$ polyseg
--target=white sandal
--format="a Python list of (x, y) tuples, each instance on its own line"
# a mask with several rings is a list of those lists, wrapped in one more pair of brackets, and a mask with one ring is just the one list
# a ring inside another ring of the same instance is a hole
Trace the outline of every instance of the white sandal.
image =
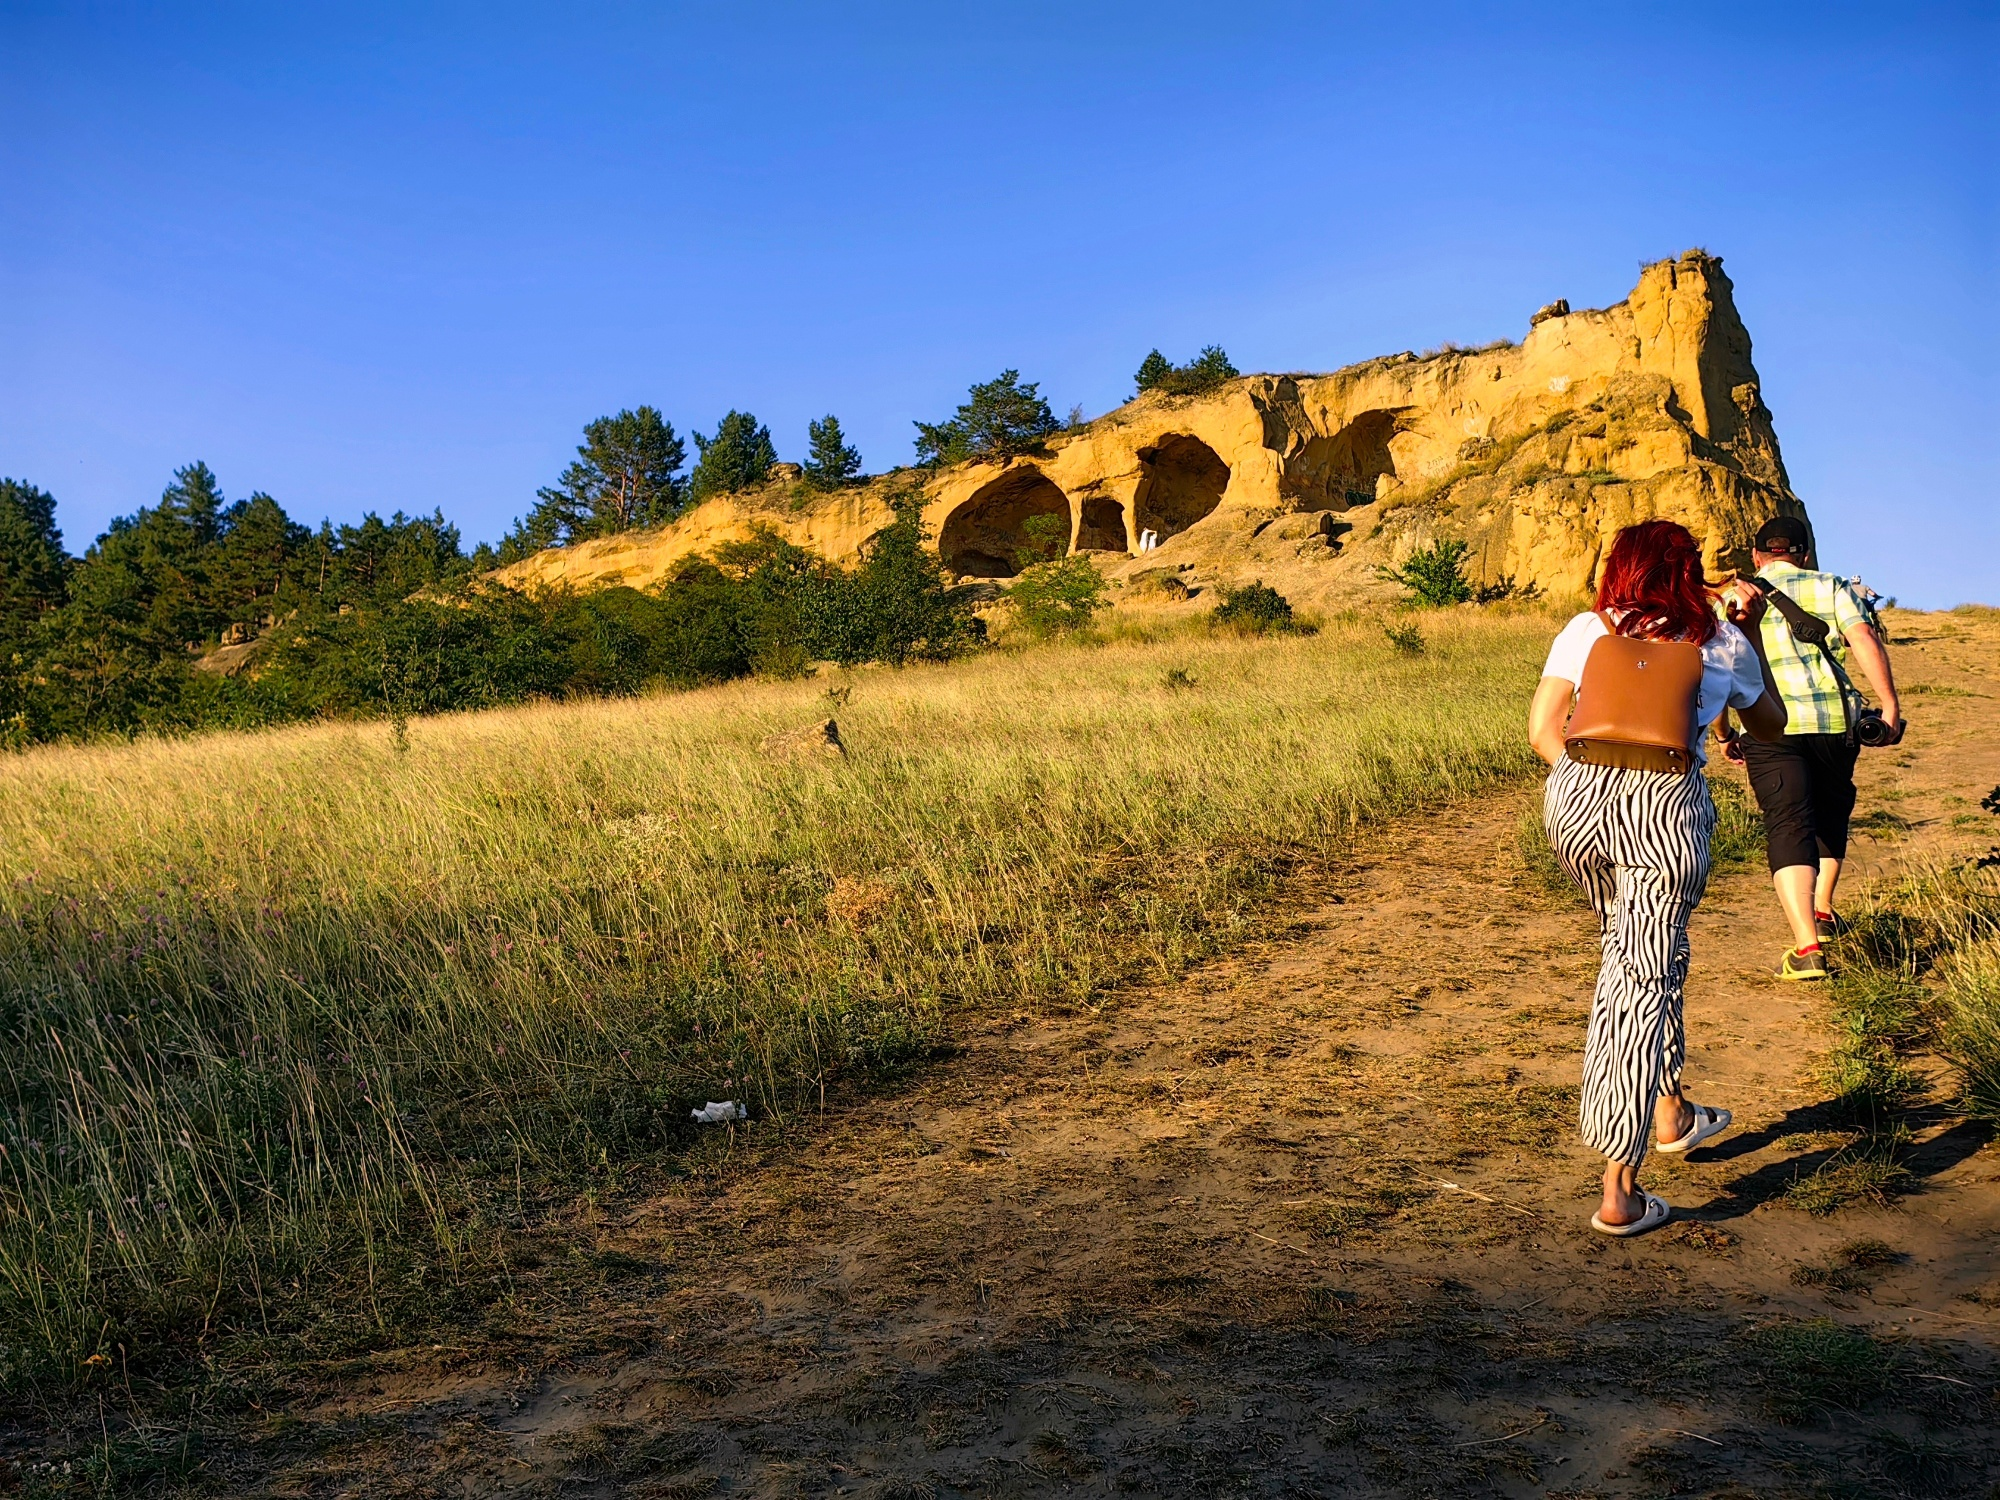
[(1642, 1190), (1641, 1195), (1645, 1202), (1645, 1209), (1640, 1219), (1627, 1224), (1618, 1225), (1608, 1224), (1594, 1212), (1590, 1221), (1592, 1229), (1611, 1237), (1633, 1237), (1647, 1232), (1665, 1223), (1671, 1214), (1671, 1208), (1663, 1199)]
[(1731, 1111), (1688, 1102), (1693, 1114), (1693, 1123), (1686, 1135), (1676, 1141), (1658, 1143), (1656, 1149), (1665, 1154), (1680, 1154), (1690, 1152), (1706, 1141), (1730, 1128), (1734, 1118)]

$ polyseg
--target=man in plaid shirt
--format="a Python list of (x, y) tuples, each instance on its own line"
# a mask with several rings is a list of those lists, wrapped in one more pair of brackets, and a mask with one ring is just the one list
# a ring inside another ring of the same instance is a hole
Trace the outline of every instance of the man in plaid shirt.
[(1834, 898), (1856, 795), (1854, 772), (1860, 746), (1851, 734), (1848, 665), (1859, 666), (1892, 733), (1901, 731), (1900, 705), (1884, 644), (1851, 587), (1833, 574), (1810, 570), (1810, 537), (1804, 521), (1781, 516), (1766, 522), (1754, 538), (1753, 555), (1759, 579), (1832, 626), (1825, 645), (1841, 668), (1836, 673), (1818, 647), (1797, 640), (1777, 608), (1766, 609), (1760, 627), (1772, 676), (1788, 710), (1787, 734), (1771, 744), (1729, 734), (1728, 758), (1745, 765), (1766, 826), (1768, 859), (1778, 898), (1793, 931), (1794, 945), (1779, 963), (1779, 979), (1824, 980), (1828, 972), (1821, 944), (1835, 936)]

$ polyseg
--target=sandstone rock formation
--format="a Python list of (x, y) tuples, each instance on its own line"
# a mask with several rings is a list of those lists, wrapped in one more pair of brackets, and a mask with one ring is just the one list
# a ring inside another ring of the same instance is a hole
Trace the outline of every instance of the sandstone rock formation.
[(1609, 539), (1620, 526), (1659, 515), (1684, 522), (1700, 537), (1712, 572), (1741, 562), (1754, 528), (1773, 513), (1805, 513), (1789, 485), (1729, 282), (1717, 257), (1693, 251), (1645, 268), (1629, 298), (1612, 308), (1571, 312), (1565, 300), (1541, 308), (1522, 343), (1384, 357), (1324, 375), (1244, 376), (1198, 398), (1149, 393), (1079, 429), (1057, 435), (1040, 456), (891, 475), (824, 497), (802, 491), (788, 479), (756, 493), (712, 499), (669, 527), (540, 553), (497, 575), (513, 585), (651, 584), (667, 577), (681, 560), (765, 527), (834, 558), (852, 557), (892, 516), (890, 497), (900, 487), (921, 487), (926, 521), (949, 568), (965, 578), (1006, 578), (1018, 571), (1024, 522), (1041, 514), (1065, 519), (1073, 549), (1091, 552), (1124, 599), (1165, 604), (1259, 576), (1302, 602), (1392, 594), (1375, 569), (1439, 538), (1465, 538), (1480, 582), (1508, 577), (1559, 596), (1589, 589)]

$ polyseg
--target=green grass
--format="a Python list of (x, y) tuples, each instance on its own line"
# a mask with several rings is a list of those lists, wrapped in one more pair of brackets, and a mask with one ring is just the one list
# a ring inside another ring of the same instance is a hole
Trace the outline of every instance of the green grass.
[(1853, 929), (1836, 950), (1844, 972), (1834, 989), (1837, 1016), (1848, 1033), (1875, 1037), (1901, 1054), (1932, 1043), (1958, 1073), (1958, 1105), (1973, 1117), (2000, 1122), (2000, 870), (1966, 863), (1929, 865), (1868, 893), (1853, 917)]
[(1957, 1097), (1948, 1104), (1977, 1118), (2000, 1121), (2000, 880), (1993, 871), (1963, 864), (1925, 868), (1865, 892), (1850, 912), (1851, 930), (1832, 947), (1835, 977), (1826, 988), (1826, 1018), (1833, 1041), (1821, 1067), (1833, 1121), (1845, 1128), (1846, 1139), (1833, 1154), (1788, 1187), (1785, 1201), (1818, 1216), (1831, 1214), (1853, 1204), (1884, 1204), (1913, 1184), (1906, 1160), (1920, 1112), (1932, 1104), (1934, 1090), (1920, 1063), (1934, 1049), (1957, 1071)]
[(1887, 1390), (1896, 1368), (1895, 1351), (1862, 1333), (1850, 1330), (1823, 1318), (1805, 1321), (1776, 1323), (1757, 1329), (1747, 1338), (1742, 1365), (1763, 1390), (1767, 1411), (1779, 1422), (1796, 1425), (1856, 1407)]
[(963, 1008), (1084, 1003), (1123, 977), (1174, 972), (1250, 929), (1287, 871), (1333, 855), (1371, 820), (1529, 770), (1521, 720), (1551, 624), (1530, 614), (1434, 617), (1423, 656), (1398, 654), (1373, 621), (1257, 641), (1203, 634), (994, 654), (953, 667), (857, 673), (838, 717), (852, 760), (782, 765), (757, 754), (760, 737), (826, 715), (824, 683), (745, 683), (676, 697), (547, 707), (412, 722), (405, 750), (379, 725), (23, 753), (0, 763), (0, 1388), (41, 1391), (167, 1372), (203, 1356), (239, 1360), (380, 1346), (505, 1298), (519, 1236), (704, 1157), (728, 1136), (687, 1118), (706, 1099), (741, 1098), (765, 1131), (845, 1091), (885, 1086), (935, 1053)]

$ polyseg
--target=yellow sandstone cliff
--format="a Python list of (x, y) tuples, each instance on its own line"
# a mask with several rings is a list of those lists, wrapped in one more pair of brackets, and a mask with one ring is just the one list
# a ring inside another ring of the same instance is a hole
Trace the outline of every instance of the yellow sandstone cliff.
[(1170, 597), (1261, 577), (1302, 603), (1391, 594), (1374, 570), (1438, 538), (1468, 541), (1473, 575), (1568, 595), (1589, 589), (1610, 536), (1621, 526), (1657, 516), (1683, 521), (1702, 539), (1712, 572), (1741, 561), (1753, 530), (1773, 513), (1805, 514), (1790, 488), (1721, 260), (1693, 251), (1647, 267), (1625, 302), (1603, 310), (1542, 309), (1521, 344), (1374, 359), (1327, 375), (1243, 376), (1197, 398), (1147, 394), (1077, 430), (1055, 436), (1040, 456), (883, 476), (853, 489), (819, 497), (784, 479), (754, 493), (709, 500), (668, 527), (541, 552), (494, 575), (511, 586), (648, 586), (666, 580), (683, 560), (766, 527), (834, 559), (850, 558), (892, 518), (890, 495), (917, 486), (941, 557), (961, 577), (1004, 578), (1016, 572), (1024, 522), (1041, 514), (1065, 519), (1073, 548), (1090, 551), (1123, 598)]

